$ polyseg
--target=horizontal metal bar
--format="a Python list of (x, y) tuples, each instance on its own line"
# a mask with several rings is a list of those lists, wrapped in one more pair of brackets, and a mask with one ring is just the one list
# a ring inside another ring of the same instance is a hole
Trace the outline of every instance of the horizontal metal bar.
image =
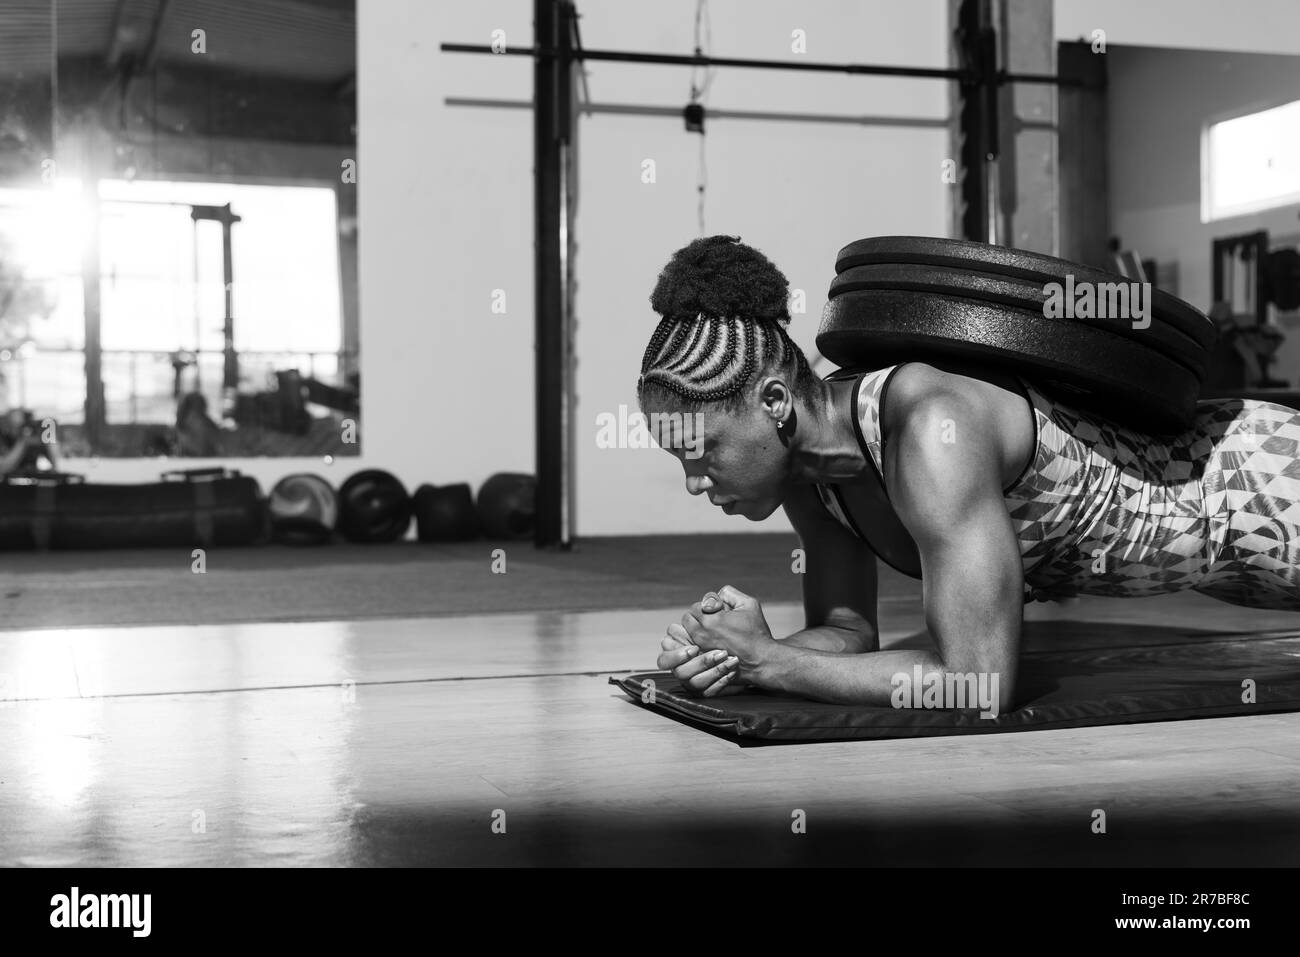
[(131, 198), (107, 199), (101, 197), (100, 202), (104, 204), (154, 205), (157, 206), (166, 206), (190, 209), (194, 209), (194, 204), (175, 201), (150, 200)]
[[(917, 118), (884, 116), (731, 110), (708, 107), (705, 111), (706, 119), (717, 118), (762, 121), (819, 123), (908, 128), (947, 129), (950, 121), (946, 118)], [(627, 104), (584, 103), (578, 107), (580, 112), (586, 114), (646, 115), (678, 119), (682, 118), (682, 107), (674, 107)], [(443, 101), (446, 106), (510, 109), (531, 109), (533, 104), (527, 100), (498, 99), (463, 97), (446, 97)]]
[(1023, 119), (1019, 117), (1013, 117), (1014, 129), (1017, 132), (1028, 130), (1033, 130), (1053, 132), (1058, 132), (1058, 125), (1052, 121), (1042, 120)]
[[(979, 78), (975, 72), (946, 68), (923, 68), (902, 66), (828, 63), (647, 53), (624, 51), (579, 49), (568, 54), (575, 60), (688, 66), (695, 67), (730, 67), (809, 72), (822, 72), (978, 82)], [(551, 58), (561, 55), (559, 50), (534, 47), (505, 48), (499, 51), (488, 45), (442, 43), (439, 49), (444, 52), (484, 54), (499, 56), (524, 56), (532, 58)], [(1080, 89), (1089, 85), (1080, 79), (1062, 77), (1052, 74), (1016, 73), (1001, 71), (994, 77), (998, 84), (1015, 83), (1053, 85)]]
[[(98, 351), (106, 355), (152, 356), (159, 358), (166, 358), (176, 353), (222, 357), (226, 352), (223, 348), (211, 349), (199, 349), (178, 347), (173, 349), (142, 349), (104, 348)], [(359, 358), (359, 352), (355, 350), (243, 350), (238, 353), (244, 357), (294, 357), (299, 356), (320, 357)], [(84, 354), (84, 347), (55, 346), (37, 346), (27, 358), (51, 354)]]
[(1013, 83), (1052, 85), (1060, 87), (1081, 88), (1090, 85), (1077, 78), (1067, 78), (1052, 74), (1040, 74), (1014, 73), (1003, 71), (998, 73), (997, 78), (998, 84)]
[[(955, 69), (810, 62), (628, 52), (622, 51), (584, 49), (574, 51), (570, 54), (574, 60), (670, 65), (697, 67), (729, 67), (807, 72), (838, 73), (952, 80), (975, 80), (974, 73)], [(498, 52), (488, 45), (445, 43), (439, 46), (442, 52), (485, 54), (500, 56), (525, 56), (533, 58), (550, 58), (560, 55), (558, 50), (533, 47), (507, 48)]]

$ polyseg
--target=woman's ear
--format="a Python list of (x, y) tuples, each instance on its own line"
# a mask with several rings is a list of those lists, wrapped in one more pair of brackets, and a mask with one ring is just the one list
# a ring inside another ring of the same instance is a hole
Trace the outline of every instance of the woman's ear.
[(784, 380), (779, 377), (772, 376), (765, 379), (760, 387), (760, 394), (763, 407), (765, 411), (772, 419), (774, 423), (780, 423), (787, 419), (794, 411), (793, 394), (791, 390)]

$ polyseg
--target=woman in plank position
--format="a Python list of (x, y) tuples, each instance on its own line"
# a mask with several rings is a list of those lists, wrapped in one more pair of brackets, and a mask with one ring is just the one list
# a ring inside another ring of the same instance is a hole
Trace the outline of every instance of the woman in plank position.
[[(861, 374), (818, 379), (786, 332), (788, 281), (768, 259), (733, 237), (699, 239), (677, 252), (660, 276), (650, 301), (661, 318), (644, 354), (637, 392), (642, 410), (665, 421), (703, 421), (702, 437), (671, 428), (660, 443), (682, 463), (687, 491), (756, 522), (783, 506), (805, 550), (805, 628), (780, 640), (771, 634), (758, 600), (729, 585), (709, 594), (669, 627), (657, 662), (694, 694), (712, 696), (752, 687), (824, 701), (889, 706), (900, 675), (992, 677), (999, 711), (1012, 709), (1024, 602), (1077, 595), (1140, 596), (1190, 589), (1233, 604), (1300, 611), (1300, 411), (1239, 398), (1201, 401), (1192, 427), (1174, 437), (1152, 438), (1057, 402), (1015, 376), (936, 362), (910, 362)], [(923, 581), (924, 614), (933, 650), (878, 650), (876, 555)]]

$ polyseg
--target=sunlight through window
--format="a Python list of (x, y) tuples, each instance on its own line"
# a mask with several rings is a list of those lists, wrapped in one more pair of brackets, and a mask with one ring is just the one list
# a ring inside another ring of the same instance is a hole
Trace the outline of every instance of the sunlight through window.
[(1206, 128), (1203, 145), (1202, 222), (1210, 221), (1300, 203), (1300, 100), (1280, 106), (1213, 124)]

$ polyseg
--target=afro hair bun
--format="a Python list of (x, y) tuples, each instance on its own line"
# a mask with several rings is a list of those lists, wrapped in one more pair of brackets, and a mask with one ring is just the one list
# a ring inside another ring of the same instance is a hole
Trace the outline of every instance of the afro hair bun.
[(653, 310), (663, 317), (692, 318), (700, 314), (721, 318), (741, 317), (787, 323), (790, 319), (788, 308), (789, 283), (784, 274), (761, 252), (740, 242), (739, 237), (717, 235), (698, 239), (676, 252), (660, 274), (650, 300)]

